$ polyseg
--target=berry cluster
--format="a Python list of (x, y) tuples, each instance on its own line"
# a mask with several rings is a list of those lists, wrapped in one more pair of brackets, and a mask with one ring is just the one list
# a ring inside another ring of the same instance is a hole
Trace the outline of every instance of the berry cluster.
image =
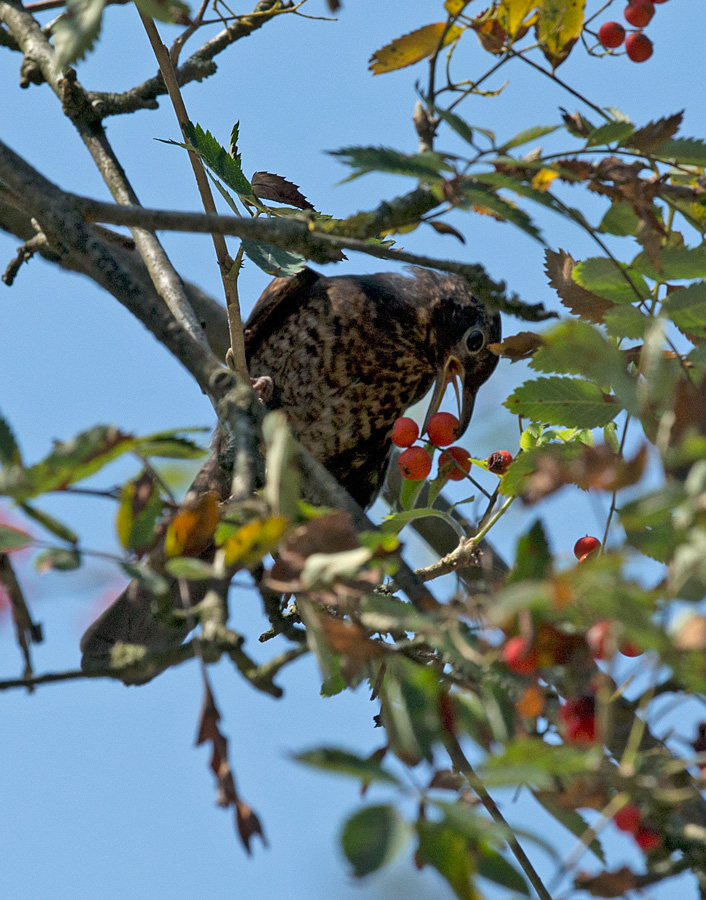
[(653, 52), (653, 44), (650, 38), (643, 33), (642, 29), (649, 24), (655, 13), (655, 4), (667, 2), (667, 0), (629, 0), (624, 12), (624, 18), (635, 30), (626, 35), (626, 30), (620, 22), (610, 21), (601, 25), (598, 31), (598, 38), (601, 45), (607, 49), (616, 49), (624, 43), (627, 55), (634, 62), (643, 62), (650, 58)]
[(662, 837), (656, 830), (644, 824), (641, 810), (633, 804), (626, 804), (614, 815), (614, 823), (619, 830), (632, 834), (638, 846), (645, 852), (651, 852), (657, 849), (662, 843)]

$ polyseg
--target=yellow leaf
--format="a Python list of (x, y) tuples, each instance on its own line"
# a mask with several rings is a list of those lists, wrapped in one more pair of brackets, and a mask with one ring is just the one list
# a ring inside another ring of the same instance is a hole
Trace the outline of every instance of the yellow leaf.
[(532, 20), (526, 21), (527, 16), (541, 4), (541, 0), (501, 0), (498, 9), (497, 15), (505, 31), (511, 39), (516, 38), (521, 30), (526, 29)]
[(542, 51), (554, 68), (565, 60), (582, 32), (584, 20), (585, 0), (544, 0), (536, 25), (536, 32)]
[(416, 63), (434, 54), (439, 48), (447, 45), (456, 40), (464, 30), (460, 27), (456, 26), (447, 27), (447, 22), (437, 22), (423, 27), (401, 37), (375, 52), (369, 62), (369, 68), (375, 74), (381, 74), (399, 69)]
[(456, 16), (461, 13), (470, 0), (446, 0), (444, 7), (450, 16)]
[(558, 172), (550, 168), (544, 168), (540, 169), (532, 178), (531, 185), (534, 189), (544, 192), (548, 190), (552, 183), (558, 176)]
[(168, 557), (183, 556), (197, 556), (205, 550), (211, 544), (219, 520), (218, 513), (218, 495), (214, 492), (207, 492), (199, 497), (192, 505), (179, 511), (168, 527), (165, 540), (165, 552)]
[(222, 546), (225, 552), (225, 563), (229, 566), (240, 563), (245, 567), (250, 567), (260, 562), (264, 556), (273, 551), (277, 546), (288, 524), (288, 518), (280, 516), (276, 516), (263, 520), (257, 519), (246, 524), (225, 540)]

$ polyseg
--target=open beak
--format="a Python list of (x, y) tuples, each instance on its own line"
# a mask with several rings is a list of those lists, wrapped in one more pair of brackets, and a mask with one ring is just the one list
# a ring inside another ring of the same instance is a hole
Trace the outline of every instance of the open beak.
[(458, 358), (452, 355), (447, 360), (441, 373), (436, 379), (430, 404), (424, 421), (423, 432), (425, 432), (430, 419), (438, 411), (449, 383), (453, 385), (458, 407), (459, 430), (457, 437), (461, 437), (465, 432), (471, 420), (475, 398), (476, 390), (469, 387), (465, 369)]

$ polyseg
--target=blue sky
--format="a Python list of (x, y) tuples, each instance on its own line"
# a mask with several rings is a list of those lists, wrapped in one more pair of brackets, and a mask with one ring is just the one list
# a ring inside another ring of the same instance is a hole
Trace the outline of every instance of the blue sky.
[[(287, 755), (321, 743), (340, 744), (365, 753), (381, 744), (364, 690), (322, 701), (314, 664), (301, 659), (281, 679), (287, 695), (281, 702), (256, 693), (225, 663), (212, 674), (239, 788), (264, 821), (271, 848), (246, 859), (233, 834), (231, 813), (216, 810), (207, 750), (192, 748), (202, 693), (198, 669), (188, 664), (137, 690), (101, 681), (49, 686), (32, 695), (4, 692), (0, 697), (5, 738), (0, 744), (0, 883), (11, 900), (207, 897), (212, 900), (246, 896), (314, 900), (319, 897), (444, 896), (434, 873), (416, 874), (407, 861), (361, 887), (350, 881), (337, 849), (338, 824), (359, 802), (355, 785), (295, 766)], [(347, 171), (323, 151), (353, 144), (382, 144), (413, 152), (417, 141), (411, 124), (415, 80), (425, 76), (425, 65), (375, 78), (367, 70), (368, 56), (391, 39), (440, 17), (436, 3), (348, 0), (335, 23), (282, 17), (219, 57), (217, 76), (184, 92), (190, 116), (226, 143), (233, 122), (239, 119), (244, 170), (274, 171), (298, 183), (317, 208), (341, 217), (412, 188), (409, 179), (373, 176), (338, 186)], [(85, 280), (33, 259), (10, 289), (0, 286), (0, 409), (12, 424), (30, 461), (47, 452), (52, 442), (102, 421), (142, 433), (184, 425), (212, 425), (213, 412), (183, 369), (116, 302)], [(618, 106), (640, 124), (686, 107), (684, 135), (706, 134), (701, 55), (693, 51), (693, 22), (704, 21), (701, 0), (660, 5), (650, 30), (656, 55), (643, 66), (622, 59), (598, 61), (578, 50), (558, 72), (601, 105)], [(108, 193), (48, 87), (17, 88), (18, 56), (0, 47), (2, 139), (61, 187), (106, 200)], [(185, 153), (153, 139), (179, 137), (172, 111), (164, 100), (159, 110), (108, 120), (108, 134), (144, 206), (199, 209)], [(456, 214), (451, 220), (468, 238), (465, 246), (422, 229), (399, 241), (407, 250), (483, 264), (527, 300), (557, 305), (543, 273), (541, 246), (510, 227), (480, 216)], [(118, 586), (109, 564), (94, 563), (72, 576), (24, 574), (30, 598), (47, 636), (34, 655), (38, 672), (76, 667), (78, 639), (103, 591)], [(574, 110), (578, 102), (547, 81), (517, 66), (501, 76), (511, 82), (499, 99), (473, 98), (458, 110), (472, 123), (492, 127), (505, 138), (531, 125), (557, 123), (559, 105)], [(154, 73), (155, 65), (133, 6), (107, 9), (100, 46), (79, 69), (79, 79), (90, 89), (124, 90)], [(516, 422), (499, 404), (524, 376), (522, 366), (503, 363), (479, 399), (466, 443), (476, 457), (517, 446)], [(542, 507), (555, 551), (569, 555), (576, 537), (598, 530), (599, 515), (586, 498), (566, 491)], [(114, 550), (113, 509), (104, 502), (50, 497), (43, 506), (80, 528), (91, 548)], [(165, 234), (164, 244), (182, 274), (219, 298), (221, 290), (209, 238)], [(232, 594), (233, 621), (259, 659), (273, 652), (256, 644), (263, 622), (256, 595), (245, 589)], [(578, 230), (560, 220), (537, 215), (550, 245), (581, 257), (595, 252)], [(529, 514), (512, 511), (493, 535), (499, 550), (509, 557)], [(0, 622), (1, 674), (12, 677), (21, 665), (8, 622)], [(241, 294), (247, 312), (269, 279), (251, 265), (243, 273)], [(489, 65), (472, 37), (458, 58), (470, 77)], [(532, 811), (532, 823), (565, 854), (574, 840)], [(611, 864), (640, 861), (623, 835), (606, 840)], [(335, 272), (378, 271), (389, 266), (352, 254)], [(111, 484), (131, 471), (121, 463), (105, 474), (101, 483)], [(527, 818), (529, 806), (505, 801), (510, 819)], [(18, 242), (0, 235), (2, 268)], [(326, 16), (324, 0), (310, 0), (306, 12)], [(678, 716), (674, 725), (689, 736), (691, 724)], [(628, 242), (615, 244), (627, 259), (635, 252)], [(522, 329), (522, 323), (505, 319), (506, 334)], [(666, 899), (674, 889), (670, 885), (652, 894)], [(685, 881), (683, 900), (696, 896)]]

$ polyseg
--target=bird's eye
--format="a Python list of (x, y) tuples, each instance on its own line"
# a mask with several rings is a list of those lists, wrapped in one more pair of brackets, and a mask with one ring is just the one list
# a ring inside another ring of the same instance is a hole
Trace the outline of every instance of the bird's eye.
[(472, 353), (477, 353), (482, 349), (485, 343), (485, 336), (482, 331), (475, 329), (468, 333), (466, 340), (467, 349)]

